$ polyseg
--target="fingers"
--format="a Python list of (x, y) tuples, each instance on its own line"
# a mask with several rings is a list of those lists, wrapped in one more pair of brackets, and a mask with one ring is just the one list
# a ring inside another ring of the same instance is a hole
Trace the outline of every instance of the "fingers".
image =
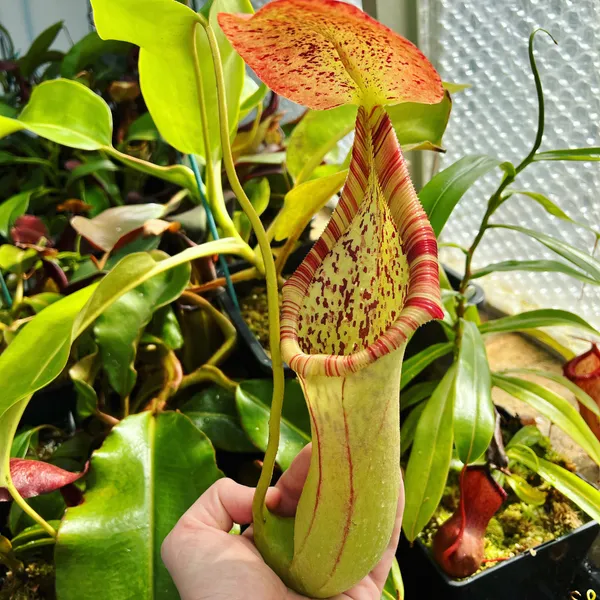
[(295, 515), (297, 506), (308, 474), (312, 451), (312, 444), (308, 444), (296, 457), (287, 471), (285, 471), (274, 488), (280, 492), (281, 496), (276, 512), (281, 516), (290, 517)]
[[(225, 478), (217, 481), (195, 502), (182, 518), (183, 524), (193, 524), (206, 526), (226, 532), (230, 531), (234, 523), (247, 524), (252, 521), (252, 505), (255, 489), (238, 484), (230, 479)], [(279, 503), (280, 492), (272, 488), (267, 495), (267, 504), (275, 506)]]

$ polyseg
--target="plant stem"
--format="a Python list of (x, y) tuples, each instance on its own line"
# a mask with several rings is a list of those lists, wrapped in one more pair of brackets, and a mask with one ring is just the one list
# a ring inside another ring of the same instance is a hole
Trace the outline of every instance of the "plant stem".
[(184, 378), (179, 388), (181, 390), (193, 385), (208, 381), (215, 383), (221, 387), (230, 391), (236, 391), (238, 384), (224, 375), (224, 374), (220, 369), (213, 365), (203, 365), (192, 373), (184, 377)]
[(26, 514), (42, 527), (52, 538), (57, 538), (57, 531), (39, 515), (22, 497), (14, 485), (10, 477), (6, 477), (4, 485), (15, 502), (23, 511)]
[(0, 271), (0, 289), (5, 303), (9, 309), (12, 308), (12, 303), (13, 305), (12, 299), (4, 278)]
[(201, 23), (205, 29), (212, 55), (216, 78), (220, 123), (220, 129), (224, 163), (231, 187), (251, 224), (261, 251), (266, 280), (269, 323), (270, 345), (272, 356), (273, 382), (273, 393), (269, 423), (269, 438), (262, 468), (253, 503), (253, 512), (255, 535), (262, 535), (267, 512), (265, 504), (266, 495), (272, 478), (280, 435), (280, 421), (283, 402), (284, 386), (284, 376), (280, 345), (279, 318), (279, 301), (276, 269), (268, 238), (261, 221), (245, 193), (237, 176), (230, 145), (228, 119), (226, 104), (225, 84), (219, 49), (214, 32), (208, 22), (204, 18)]
[[(190, 288), (187, 290), (197, 294), (201, 294), (214, 289), (224, 286), (226, 282), (224, 277), (214, 279)], [(236, 282), (248, 281), (259, 278), (260, 274), (256, 268), (252, 267), (235, 273), (231, 277), (232, 282)]]
[[(209, 230), (215, 240), (220, 240), (213, 214), (213, 213), (202, 188), (202, 181), (196, 157), (190, 153), (189, 158), (196, 181), (200, 198), (206, 213)], [(239, 304), (225, 257), (221, 254), (218, 260), (225, 277), (228, 292), (235, 307), (239, 310)]]
[(193, 45), (193, 57), (196, 85), (199, 102), (200, 118), (202, 129), (205, 158), (206, 168), (206, 175), (207, 195), (211, 202), (211, 206), (218, 222), (226, 236), (235, 237), (240, 237), (225, 207), (222, 194), (215, 194), (216, 177), (215, 172), (215, 162), (211, 154), (211, 144), (203, 82), (198, 53), (197, 44), (197, 39), (199, 23), (194, 26)]
[(536, 34), (541, 31), (549, 35), (553, 42), (557, 43), (551, 34), (543, 28), (533, 31), (529, 38), (528, 52), (530, 65), (534, 78), (538, 103), (538, 116), (536, 136), (532, 148), (528, 154), (512, 172), (507, 171), (497, 190), (489, 199), (485, 213), (476, 236), (466, 255), (464, 275), (460, 285), (459, 291), (461, 295), (457, 308), (457, 326), (466, 309), (466, 302), (465, 293), (469, 285), (472, 273), (471, 268), (474, 253), (481, 241), (488, 227), (490, 218), (503, 201), (502, 195), (505, 189), (514, 182), (516, 178), (528, 165), (532, 163), (543, 139), (545, 123), (545, 107), (542, 83), (536, 63), (533, 44)]

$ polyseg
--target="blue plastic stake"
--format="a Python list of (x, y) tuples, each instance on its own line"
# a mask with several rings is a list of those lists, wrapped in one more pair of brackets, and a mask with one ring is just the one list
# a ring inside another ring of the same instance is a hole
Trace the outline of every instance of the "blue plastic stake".
[[(204, 192), (204, 185), (200, 173), (197, 161), (194, 155), (190, 154), (188, 156), (196, 181), (202, 203), (206, 213), (209, 230), (214, 239), (218, 240), (219, 236), (213, 214)], [(226, 282), (226, 286), (232, 301), (236, 308), (239, 310), (239, 305), (226, 261), (223, 256), (219, 256), (219, 263), (223, 272)]]
[(1, 272), (0, 273), (0, 289), (1, 289), (5, 304), (10, 308), (12, 307), (12, 299), (3, 276)]

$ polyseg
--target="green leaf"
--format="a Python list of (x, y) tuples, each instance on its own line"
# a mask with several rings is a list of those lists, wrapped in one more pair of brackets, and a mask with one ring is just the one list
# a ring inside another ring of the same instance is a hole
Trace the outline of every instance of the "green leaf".
[(559, 326), (571, 326), (586, 331), (595, 335), (600, 335), (600, 333), (579, 316), (567, 311), (556, 309), (540, 309), (525, 312), (512, 316), (503, 317), (482, 323), (479, 327), (481, 334), (521, 331), (542, 327)]
[(344, 170), (334, 174), (307, 181), (296, 186), (285, 195), (284, 204), (276, 219), (274, 237), (276, 241), (281, 241), (287, 238), (300, 229), (304, 229), (314, 214), (320, 210), (342, 187), (346, 179), (348, 171)]
[(459, 350), (456, 362), (456, 375), (454, 383), (454, 439), (459, 459), (466, 465), (476, 460), (485, 453), (493, 436), (495, 428), (495, 411), (491, 396), (491, 375), (483, 339), (475, 323), (460, 319)]
[(600, 523), (600, 493), (597, 489), (566, 469), (539, 457), (535, 460), (523, 449), (515, 447), (507, 451), (509, 458), (521, 463), (534, 472), (569, 499), (596, 521)]
[(180, 326), (176, 316), (172, 308), (168, 306), (160, 309), (155, 312), (149, 327), (147, 327), (145, 332), (153, 335), (161, 339), (166, 346), (172, 350), (178, 350), (183, 346), (184, 341)]
[[(66, 507), (65, 502), (59, 490), (46, 494), (27, 499), (26, 502), (41, 516), (47, 521), (52, 521), (59, 520), (63, 517)], [(8, 523), (10, 529), (13, 535), (17, 535), (36, 524), (35, 521), (28, 515), (14, 502), (10, 509)]]
[(419, 198), (436, 235), (439, 236), (451, 213), (458, 202), (475, 181), (500, 165), (500, 161), (485, 155), (473, 155), (464, 157), (449, 167), (439, 173), (428, 182), (419, 193)]
[(111, 161), (107, 159), (99, 159), (83, 163), (74, 169), (70, 174), (65, 185), (68, 187), (80, 178), (95, 174), (100, 171), (110, 171), (114, 172), (119, 170), (117, 166)]
[(516, 432), (505, 446), (506, 450), (517, 445), (522, 445), (531, 447), (537, 444), (544, 443), (545, 438), (536, 425), (528, 425), (523, 427)]
[[(295, 457), (311, 439), (310, 417), (307, 409), (302, 390), (297, 380), (286, 380), (281, 427), (281, 435), (277, 457), (277, 462), (283, 470), (287, 469)], [(237, 387), (236, 394), (236, 402), (242, 425), (253, 444), (264, 452), (267, 446), (268, 432), (268, 422), (270, 415), (270, 406), (272, 394), (272, 380), (246, 380)]]
[(287, 169), (298, 185), (309, 180), (313, 171), (323, 160), (326, 154), (336, 148), (340, 140), (353, 130), (357, 112), (357, 107), (352, 105), (343, 105), (332, 109), (321, 111), (308, 110), (300, 122), (293, 131), (288, 141), (286, 160)]
[(562, 149), (540, 152), (534, 156), (534, 161), (600, 161), (600, 147), (587, 147), (589, 148), (575, 149)]
[(257, 84), (250, 76), (246, 74), (240, 98), (240, 112), (239, 119), (242, 120), (263, 101), (269, 90), (269, 88), (263, 83)]
[(452, 107), (452, 101), (449, 93), (445, 93), (444, 97), (441, 102), (431, 105), (415, 103), (403, 103), (386, 107), (398, 139), (404, 151), (424, 149), (429, 150), (441, 150), (442, 138), (447, 126)]
[(33, 265), (37, 259), (37, 252), (33, 249), (21, 249), (6, 243), (5, 245), (0, 246), (0, 269), (14, 273), (21, 274), (29, 270)]
[(596, 285), (600, 285), (600, 281), (593, 279), (576, 269), (565, 263), (559, 261), (547, 260), (533, 260), (531, 261), (511, 260), (497, 263), (493, 263), (475, 271), (471, 276), (471, 279), (482, 277), (495, 272), (520, 271), (545, 272), (552, 272), (563, 273), (589, 284)]
[(546, 500), (547, 494), (537, 488), (530, 485), (525, 479), (518, 475), (505, 473), (505, 477), (507, 482), (521, 501), (534, 506), (543, 506)]
[(214, 385), (196, 394), (181, 407), (181, 412), (187, 416), (201, 430), (207, 435), (216, 448), (231, 452), (256, 452), (256, 448), (249, 440), (240, 423), (240, 419), (237, 412), (235, 393)]
[(426, 382), (418, 383), (412, 386), (407, 390), (402, 392), (400, 399), (401, 401), (401, 411), (421, 402), (423, 400), (431, 396), (433, 392), (438, 385), (440, 381), (428, 381)]
[(432, 345), (403, 362), (402, 368), (401, 385), (401, 390), (428, 366), (436, 360), (450, 353), (454, 348), (454, 344), (449, 342)]
[(404, 586), (400, 570), (397, 559), (394, 557), (391, 569), (385, 584), (381, 600), (404, 600)]
[[(154, 0), (146, 6), (148, 13), (141, 11), (138, 0), (93, 0), (94, 19), (100, 38), (126, 41), (140, 46), (139, 66), (141, 86), (144, 99), (159, 131), (166, 141), (181, 152), (219, 159), (221, 151), (215, 74), (208, 40), (201, 24), (201, 17), (185, 5), (171, 0)], [(217, 12), (253, 13), (249, 0), (215, 0), (210, 8), (209, 21), (215, 31), (223, 65), (229, 122), (233, 130), (237, 126), (240, 100), (245, 72), (244, 63), (223, 35), (216, 21)], [(197, 61), (203, 95), (209, 141), (208, 151), (204, 146), (200, 98), (196, 78), (195, 60)], [(152, 19), (146, 17), (151, 13)]]
[[(94, 326), (94, 335), (99, 348), (103, 368), (113, 389), (123, 398), (130, 394), (138, 377), (134, 365), (139, 340), (144, 329), (151, 319), (155, 310), (170, 303), (178, 298), (189, 282), (191, 271), (189, 264), (184, 264), (162, 273), (146, 281), (117, 299), (98, 318)], [(154, 256), (158, 258), (162, 254), (164, 260), (167, 255), (155, 251)]]
[(146, 112), (135, 120), (129, 127), (127, 131), (127, 135), (125, 141), (128, 143), (135, 141), (155, 141), (161, 138), (150, 113)]
[(414, 441), (415, 436), (418, 424), (428, 402), (422, 402), (413, 408), (406, 417), (402, 417), (400, 435), (401, 453), (403, 456), (411, 446)]
[(535, 239), (551, 250), (564, 258), (578, 267), (597, 282), (600, 282), (600, 262), (585, 252), (545, 234), (536, 231), (513, 225), (491, 225), (490, 228), (497, 228), (513, 230)]
[(64, 57), (61, 64), (61, 77), (68, 78), (75, 78), (79, 72), (90, 66), (100, 59), (104, 56), (110, 54), (116, 54), (123, 55), (129, 52), (131, 48), (129, 44), (110, 40), (110, 41), (102, 40), (94, 30), (85, 36), (71, 47)]
[(543, 386), (529, 381), (495, 374), (493, 378), (493, 384), (506, 392), (528, 404), (561, 429), (578, 444), (596, 463), (600, 465), (600, 442), (595, 436), (577, 410), (565, 399)]
[[(11, 543), (14, 549), (16, 549), (31, 543), (32, 542), (43, 539), (48, 539), (48, 532), (39, 525), (36, 524), (26, 528), (20, 533), (11, 539)], [(49, 524), (56, 529), (59, 527), (61, 522), (58, 520), (50, 520)]]
[(77, 414), (80, 419), (88, 418), (96, 413), (98, 406), (98, 398), (93, 385), (102, 365), (99, 356), (99, 352), (97, 346), (94, 352), (84, 357), (75, 364), (69, 370), (69, 375), (73, 382), (77, 396)]
[(6, 410), (51, 382), (60, 374), (66, 364), (73, 341), (84, 331), (119, 297), (158, 274), (195, 259), (227, 252), (238, 254), (242, 252), (242, 246), (230, 237), (188, 249), (167, 259), (157, 262), (147, 253), (128, 254), (101, 282), (87, 287), (68, 296), (44, 309), (21, 329), (13, 341), (0, 356), (0, 380), (4, 382), (0, 399), (0, 424)]
[(10, 230), (17, 218), (26, 213), (33, 190), (29, 190), (20, 193), (5, 200), (0, 205), (0, 235), (6, 238), (8, 238)]
[(47, 425), (39, 425), (39, 426), (23, 430), (16, 435), (12, 443), (10, 455), (11, 458), (25, 458), (30, 447), (34, 447), (37, 446), (38, 435), (39, 431), (47, 427), (52, 427)]
[(34, 88), (30, 100), (18, 118), (14, 119), (0, 117), (0, 137), (19, 130), (26, 129), (57, 143), (82, 150), (95, 150), (111, 145), (112, 129), (112, 118), (109, 108), (103, 100), (91, 90), (79, 83), (69, 80), (59, 79), (42, 83)]
[[(265, 177), (253, 179), (246, 183), (243, 187), (257, 215), (260, 216), (268, 207), (271, 195), (269, 180)], [(251, 223), (246, 214), (242, 210), (234, 212), (234, 223), (243, 240), (248, 241), (252, 231)]]
[(554, 381), (567, 389), (574, 394), (578, 401), (596, 415), (600, 417), (600, 408), (592, 398), (581, 388), (566, 377), (556, 372), (525, 368), (515, 368), (502, 371), (500, 375), (523, 374), (533, 375)]
[(216, 466), (214, 451), (208, 438), (183, 415), (171, 411), (155, 415), (146, 412), (126, 418), (112, 430), (100, 449), (94, 453), (83, 504), (69, 509), (59, 530), (55, 551), (57, 596), (65, 600), (97, 597), (99, 589), (104, 597), (116, 600), (125, 598), (169, 600), (179, 596), (160, 556), (160, 548), (165, 537), (183, 514), (209, 486), (223, 475)]
[(412, 542), (432, 517), (442, 497), (452, 457), (453, 435), (453, 391), (456, 369), (453, 365), (447, 372), (428, 402), (419, 421), (405, 475), (405, 507), (402, 526), (407, 539)]
[(26, 54), (18, 60), (20, 73), (27, 79), (32, 75), (36, 68), (45, 62), (48, 62), (47, 58), (47, 54), (50, 47), (63, 27), (63, 21), (59, 21), (46, 29), (34, 40)]

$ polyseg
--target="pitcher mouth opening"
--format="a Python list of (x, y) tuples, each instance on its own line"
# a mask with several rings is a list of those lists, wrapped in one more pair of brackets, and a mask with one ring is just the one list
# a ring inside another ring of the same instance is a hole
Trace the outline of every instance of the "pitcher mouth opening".
[(443, 316), (440, 299), (436, 238), (417, 197), (388, 115), (381, 106), (358, 110), (355, 141), (348, 176), (339, 202), (325, 231), (283, 289), (281, 339), (283, 359), (300, 375), (342, 376), (359, 370), (381, 357), (405, 345), (412, 333), (425, 322)]

